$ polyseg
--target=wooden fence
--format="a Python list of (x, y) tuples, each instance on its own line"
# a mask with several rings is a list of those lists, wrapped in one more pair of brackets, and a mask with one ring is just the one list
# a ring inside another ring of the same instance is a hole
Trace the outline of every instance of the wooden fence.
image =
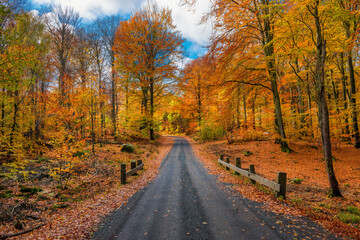
[(241, 168), (241, 162), (240, 158), (236, 158), (235, 161), (235, 166), (229, 163), (229, 157), (224, 160), (224, 156), (222, 153), (219, 160), (218, 158), (218, 161), (220, 164), (225, 166), (226, 170), (228, 170), (232, 169), (237, 175), (241, 175), (246, 177), (250, 179), (253, 184), (257, 182), (271, 189), (275, 190), (277, 198), (278, 197), (283, 197), (285, 200), (286, 190), (286, 173), (282, 172), (278, 172), (277, 174), (277, 178), (276, 182), (271, 181), (267, 179), (255, 174), (255, 166), (253, 165), (249, 165), (249, 169), (245, 169)]
[(144, 163), (142, 163), (142, 160), (137, 160), (137, 162), (135, 161), (131, 161), (131, 170), (127, 172), (126, 171), (126, 165), (125, 163), (121, 164), (121, 184), (125, 184), (127, 181), (127, 177), (129, 177), (137, 173), (138, 171), (143, 169), (144, 165)]

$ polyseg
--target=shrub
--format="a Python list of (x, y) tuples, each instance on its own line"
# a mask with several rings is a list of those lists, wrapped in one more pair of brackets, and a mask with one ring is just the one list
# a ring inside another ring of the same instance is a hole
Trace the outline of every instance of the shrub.
[(124, 144), (121, 149), (121, 152), (133, 153), (135, 149), (135, 147), (131, 144)]
[(42, 189), (34, 187), (35, 188), (31, 188), (20, 185), (20, 192), (24, 193), (28, 193), (31, 194), (31, 195), (42, 191)]
[(200, 139), (203, 140), (207, 141), (208, 140), (218, 140), (225, 136), (225, 131), (223, 127), (219, 127), (214, 125), (209, 125), (207, 124), (200, 129), (199, 136)]

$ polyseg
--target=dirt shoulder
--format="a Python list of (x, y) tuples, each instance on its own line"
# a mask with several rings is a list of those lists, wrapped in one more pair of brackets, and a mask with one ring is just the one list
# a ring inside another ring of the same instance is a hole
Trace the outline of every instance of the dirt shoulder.
[[(37, 184), (40, 188), (51, 189), (52, 194), (43, 199), (39, 198), (41, 192), (35, 194), (36, 198), (32, 196), (26, 200), (18, 198), (18, 194), (13, 191), (15, 197), (9, 198), (10, 197), (0, 199), (5, 204), (22, 204), (34, 206), (34, 209), (27, 209), (20, 214), (30, 214), (34, 217), (41, 219), (47, 224), (40, 228), (18, 237), (20, 239), (89, 239), (91, 235), (97, 228), (98, 223), (108, 214), (127, 202), (130, 197), (139, 190), (144, 187), (156, 177), (162, 160), (170, 150), (173, 143), (173, 139), (169, 137), (161, 137), (157, 143), (150, 144), (146, 143), (134, 143), (139, 150), (136, 154), (119, 154), (120, 147), (118, 145), (100, 146), (104, 150), (99, 151), (97, 155), (100, 162), (95, 163), (101, 165), (96, 172), (79, 173), (76, 177), (76, 183), (68, 182), (65, 188), (60, 189), (56, 193), (56, 187)], [(120, 182), (119, 167), (121, 162), (129, 163), (130, 160), (143, 159), (145, 166), (138, 176), (130, 177), (129, 183), (121, 186)], [(0, 235), (23, 231), (20, 228), (17, 232), (13, 225), (2, 224), (0, 227)], [(24, 230), (28, 229), (37, 225), (37, 221), (33, 221), (27, 224), (24, 220)], [(115, 161), (121, 157), (121, 161)], [(16, 185), (14, 189), (19, 188)], [(103, 161), (107, 162), (102, 164)]]
[[(319, 223), (332, 232), (339, 236), (354, 239), (360, 239), (359, 221), (360, 217), (359, 211), (360, 207), (360, 153), (350, 145), (336, 145), (333, 151), (335, 157), (334, 166), (344, 198), (327, 198), (328, 185), (324, 162), (322, 158), (321, 147), (302, 143), (291, 144), (291, 148), (295, 151), (289, 154), (281, 152), (280, 147), (270, 141), (258, 141), (244, 142), (230, 145), (225, 141), (218, 141), (201, 143), (187, 138), (192, 144), (195, 153), (208, 169), (210, 173), (218, 175), (219, 181), (232, 184), (234, 189), (247, 198), (255, 201), (264, 202), (266, 210), (286, 215), (305, 216)], [(247, 168), (250, 164), (254, 164), (256, 173), (270, 180), (275, 180), (277, 171), (287, 172), (287, 200), (276, 199), (273, 193), (265, 187), (257, 185), (253, 186), (247, 178), (239, 177), (220, 166), (216, 161), (221, 153), (228, 157), (231, 163), (235, 164), (235, 157), (241, 157), (242, 168)]]

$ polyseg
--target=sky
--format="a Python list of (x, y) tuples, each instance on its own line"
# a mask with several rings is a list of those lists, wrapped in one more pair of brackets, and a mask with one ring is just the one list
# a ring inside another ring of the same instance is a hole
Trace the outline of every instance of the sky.
[[(202, 16), (208, 11), (210, 4), (209, 0), (198, 0), (196, 5), (194, 7), (184, 6), (180, 5), (180, 0), (153, 0), (158, 6), (165, 7), (169, 7), (172, 11), (174, 23), (176, 24), (177, 28), (182, 34), (185, 39), (184, 46), (186, 52), (184, 58), (188, 60), (196, 58), (205, 54), (206, 52), (206, 46), (209, 42), (209, 38), (212, 31), (211, 24), (199, 24)], [(125, 18), (129, 18), (132, 12), (139, 9), (148, 3), (148, 0), (30, 0), (33, 6), (36, 8), (54, 3), (72, 7), (80, 14), (84, 22), (90, 22), (99, 16), (119, 14)]]

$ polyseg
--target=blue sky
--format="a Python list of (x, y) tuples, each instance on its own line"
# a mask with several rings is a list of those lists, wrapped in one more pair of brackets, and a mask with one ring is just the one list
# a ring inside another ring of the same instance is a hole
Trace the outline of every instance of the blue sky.
[[(193, 59), (206, 53), (206, 49), (205, 46), (209, 43), (209, 39), (212, 30), (210, 24), (199, 24), (202, 15), (208, 11), (210, 5), (209, 0), (198, 0), (198, 1), (195, 7), (191, 7), (182, 6), (180, 2), (182, 0), (152, 0), (161, 7), (168, 7), (172, 10), (174, 23), (175, 23), (178, 29), (186, 40), (183, 45), (186, 51), (185, 58)], [(73, 7), (81, 16), (84, 22), (88, 22), (99, 16), (106, 15), (114, 15), (119, 14), (124, 17), (124, 19), (128, 18), (132, 12), (140, 8), (149, 2), (148, 0), (30, 0), (34, 8), (38, 8), (54, 3)]]

